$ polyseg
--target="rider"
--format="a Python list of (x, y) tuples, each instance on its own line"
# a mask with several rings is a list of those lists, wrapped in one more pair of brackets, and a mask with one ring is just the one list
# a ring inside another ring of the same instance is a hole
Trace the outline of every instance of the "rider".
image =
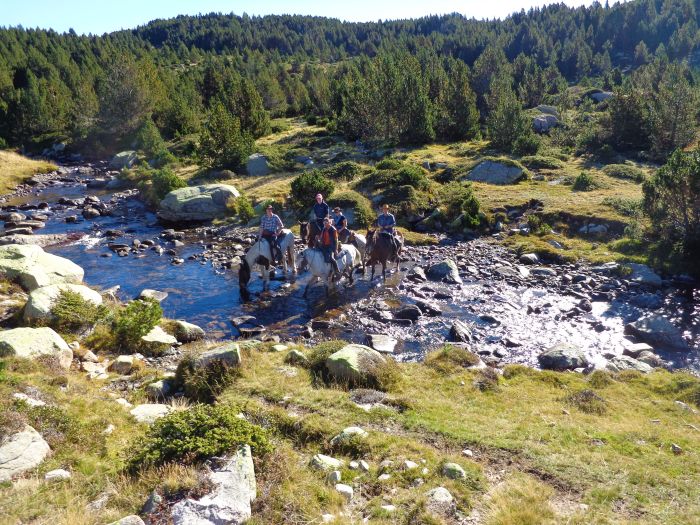
[(333, 226), (337, 229), (338, 238), (344, 243), (343, 239), (349, 239), (350, 233), (347, 227), (347, 221), (346, 217), (342, 213), (342, 209), (336, 206), (333, 210)]
[(265, 213), (261, 219), (259, 233), (260, 237), (266, 239), (269, 243), (273, 261), (273, 265), (281, 255), (281, 249), (278, 243), (278, 237), (284, 226), (278, 215), (274, 214), (272, 205), (268, 205), (266, 208)]
[(324, 219), (330, 215), (330, 209), (329, 205), (325, 202), (321, 193), (318, 193), (315, 198), (315, 202), (313, 206), (313, 209), (316, 225), (319, 232), (323, 229), (323, 223)]
[(340, 274), (337, 262), (334, 256), (338, 253), (338, 244), (337, 231), (331, 223), (330, 217), (325, 217), (323, 220), (323, 227), (320, 234), (318, 235), (317, 240), (321, 250), (324, 255), (325, 262), (330, 263), (335, 277)]
[(382, 233), (388, 234), (391, 240), (393, 250), (391, 259), (393, 260), (397, 257), (399, 248), (395, 233), (396, 220), (393, 214), (389, 213), (389, 204), (383, 204), (382, 208), (382, 212), (378, 217), (376, 223)]

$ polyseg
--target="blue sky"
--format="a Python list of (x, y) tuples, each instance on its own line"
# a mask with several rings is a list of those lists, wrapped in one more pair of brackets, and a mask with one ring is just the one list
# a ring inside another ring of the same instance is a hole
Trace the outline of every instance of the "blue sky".
[[(459, 12), (469, 17), (482, 18), (503, 17), (519, 9), (553, 2), (538, 0), (434, 0), (428, 1), (402, 0), (297, 0), (293, 2), (276, 0), (40, 0), (0, 0), (0, 26), (14, 26), (21, 25), (26, 28), (51, 28), (63, 33), (72, 27), (78, 33), (100, 34), (121, 29), (129, 29), (158, 18), (170, 18), (180, 14), (194, 14), (215, 12), (257, 15), (294, 13), (333, 17), (353, 21), (374, 21), (380, 19), (414, 18), (426, 15)], [(591, 4), (591, 0), (564, 0), (567, 5)]]

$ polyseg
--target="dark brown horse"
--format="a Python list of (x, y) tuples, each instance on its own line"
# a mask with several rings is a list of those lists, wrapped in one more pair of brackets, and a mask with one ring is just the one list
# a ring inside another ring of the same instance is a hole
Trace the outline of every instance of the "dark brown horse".
[(305, 239), (309, 248), (315, 247), (315, 240), (317, 236), (321, 233), (321, 229), (320, 229), (315, 221), (310, 222), (304, 221), (299, 221), (300, 227), (300, 235), (301, 239)]
[[(378, 263), (382, 265), (382, 277), (386, 281), (386, 271), (387, 261), (391, 261), (394, 253), (394, 248), (391, 237), (391, 234), (378, 231), (379, 230), (367, 230), (367, 244), (366, 248), (367, 258), (366, 264), (372, 268), (370, 281), (374, 279), (374, 266)], [(403, 245), (403, 239), (397, 236), (396, 239), (398, 245), (395, 254), (396, 269), (399, 269), (400, 255)]]

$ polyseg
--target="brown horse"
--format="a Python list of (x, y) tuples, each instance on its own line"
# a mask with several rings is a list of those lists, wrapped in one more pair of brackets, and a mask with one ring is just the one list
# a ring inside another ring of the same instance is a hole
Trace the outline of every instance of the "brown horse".
[[(382, 277), (386, 281), (386, 271), (387, 261), (391, 261), (394, 250), (390, 234), (374, 230), (368, 230), (366, 235), (367, 243), (366, 247), (367, 259), (366, 264), (371, 266), (372, 270), (370, 280), (373, 280), (375, 271), (374, 266), (379, 262), (382, 266)], [(399, 267), (400, 255), (403, 245), (403, 239), (397, 236), (396, 238), (398, 245), (395, 259), (397, 271)]]
[(300, 227), (300, 235), (301, 239), (305, 239), (309, 248), (315, 248), (315, 240), (317, 236), (321, 233), (321, 229), (320, 229), (315, 221), (310, 222), (304, 221), (299, 221)]

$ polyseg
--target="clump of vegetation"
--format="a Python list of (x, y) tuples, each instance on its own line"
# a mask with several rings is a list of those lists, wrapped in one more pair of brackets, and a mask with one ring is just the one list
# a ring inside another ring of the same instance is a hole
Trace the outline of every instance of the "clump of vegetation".
[(589, 375), (588, 381), (592, 388), (599, 389), (605, 388), (614, 382), (613, 378), (609, 372), (602, 370), (596, 370)]
[(316, 194), (321, 193), (326, 200), (331, 196), (335, 188), (335, 184), (321, 173), (317, 170), (312, 170), (303, 173), (294, 179), (291, 184), (292, 205), (297, 211), (301, 211), (309, 207), (310, 203)]
[(328, 201), (329, 205), (333, 207), (337, 206), (345, 210), (351, 209), (354, 213), (355, 227), (368, 227), (374, 219), (374, 213), (369, 200), (353, 190), (348, 190), (335, 194)]
[(429, 353), (426, 357), (424, 363), (441, 374), (446, 375), (477, 365), (480, 361), (480, 357), (464, 347), (447, 344), (440, 349)]
[(314, 346), (307, 356), (308, 358), (308, 368), (313, 373), (316, 378), (320, 378), (325, 374), (326, 368), (325, 364), (328, 357), (341, 349), (349, 343), (341, 340), (333, 340), (331, 341), (325, 341)]
[(582, 171), (575, 179), (573, 185), (573, 191), (591, 191), (598, 188), (599, 185), (592, 175), (586, 171)]
[(149, 333), (158, 323), (162, 317), (162, 309), (159, 303), (155, 299), (146, 298), (129, 302), (124, 309), (118, 312), (114, 323), (114, 327), (113, 331), (116, 343), (123, 349), (135, 351), (141, 347), (141, 337)]
[(351, 181), (361, 176), (364, 171), (363, 166), (351, 161), (345, 161), (328, 167), (321, 170), (322, 175), (332, 180)]
[(474, 381), (474, 386), (482, 392), (491, 391), (497, 391), (500, 377), (496, 370), (490, 367), (486, 367), (479, 370)]
[(609, 206), (620, 214), (627, 217), (638, 218), (642, 216), (642, 201), (635, 199), (626, 199), (614, 197), (607, 197), (603, 200), (603, 204)]
[(23, 430), (27, 422), (27, 418), (22, 413), (9, 409), (7, 410), (0, 410), (0, 442), (2, 442), (5, 438)]
[(519, 136), (515, 141), (512, 148), (512, 152), (516, 155), (521, 156), (533, 156), (538, 152), (541, 145), (541, 141), (538, 136), (533, 133), (526, 133)]
[(607, 404), (604, 399), (592, 390), (588, 389), (586, 389), (572, 393), (566, 397), (566, 402), (584, 412), (589, 414), (604, 415), (607, 411)]
[(61, 291), (51, 307), (51, 319), (48, 324), (60, 333), (76, 333), (93, 326), (106, 315), (106, 310), (104, 307), (95, 305), (94, 303), (85, 299), (78, 293), (67, 289)]
[(150, 178), (155, 196), (159, 200), (161, 200), (170, 192), (187, 186), (186, 182), (171, 169), (166, 167), (165, 168), (157, 169), (151, 173)]
[(239, 445), (248, 444), (256, 455), (263, 456), (271, 452), (272, 448), (265, 430), (238, 417), (239, 409), (230, 405), (197, 405), (186, 410), (177, 411), (157, 420), (129, 459), (128, 466), (132, 472), (142, 467), (162, 465), (167, 462), (176, 461), (191, 464), (208, 458), (234, 452)]
[(609, 164), (602, 169), (603, 173), (611, 177), (622, 179), (631, 180), (638, 183), (641, 183), (645, 181), (646, 177), (643, 171), (637, 167), (624, 164)]
[(191, 400), (204, 403), (212, 403), (223, 390), (232, 384), (240, 374), (238, 367), (232, 366), (225, 362), (220, 360), (213, 361), (205, 366), (197, 366), (195, 356), (187, 355), (178, 365), (175, 378), (178, 385), (182, 387), (185, 394)]
[(256, 216), (254, 208), (249, 198), (244, 195), (242, 195), (236, 198), (231, 197), (227, 203), (227, 208), (240, 219), (243, 223), (247, 223)]
[(144, 152), (148, 158), (152, 158), (166, 150), (165, 142), (162, 137), (159, 130), (152, 120), (148, 117), (136, 132), (135, 140), (136, 148)]
[(482, 217), (480, 211), (480, 204), (469, 183), (452, 182), (443, 186), (440, 191), (440, 201), (445, 205), (445, 210), (446, 220), (451, 223), (461, 217), (459, 228), (476, 228), (482, 223)]
[(539, 155), (523, 156), (520, 161), (523, 165), (530, 169), (545, 169), (552, 170), (561, 169), (564, 167), (564, 163), (560, 160), (554, 157)]
[(201, 136), (199, 151), (201, 157), (208, 166), (233, 169), (242, 164), (253, 151), (254, 143), (253, 135), (241, 125), (239, 118), (230, 113), (222, 103), (217, 101), (212, 106), (207, 115)]
[(400, 159), (390, 158), (386, 158), (376, 163), (375, 168), (378, 170), (397, 170), (401, 168), (404, 164)]

